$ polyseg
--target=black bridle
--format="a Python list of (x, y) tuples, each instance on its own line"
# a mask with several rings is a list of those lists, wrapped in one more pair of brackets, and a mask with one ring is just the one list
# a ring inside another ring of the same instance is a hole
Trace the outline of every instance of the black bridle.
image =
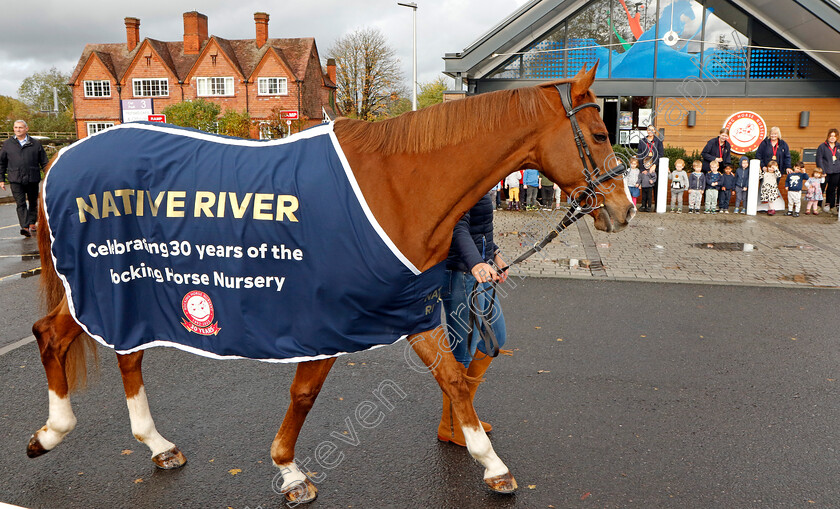
[[(622, 163), (602, 173), (590, 150), (576, 117), (576, 114), (585, 108), (594, 107), (600, 112), (600, 106), (595, 103), (586, 103), (573, 107), (572, 103), (570, 83), (554, 85), (559, 93), (566, 116), (570, 121), (582, 166), (586, 184), (585, 188), (577, 190), (571, 198), (569, 209), (557, 226), (540, 241), (505, 267), (499, 269), (499, 272), (507, 271), (510, 267), (523, 261), (535, 253), (540, 251), (563, 231), (594, 209), (604, 205), (597, 205), (598, 188), (606, 182), (623, 175), (626, 170)], [(477, 281), (471, 294), (470, 311), (470, 329), (477, 327), (489, 356), (496, 357), (501, 350), (491, 326), (494, 317), (496, 285), (489, 289), (479, 288)], [(481, 309), (477, 300), (479, 293), (489, 292), (488, 298), (490, 303), (489, 310)], [(468, 335), (472, 339), (472, 332)]]
[(582, 189), (578, 189), (571, 198), (569, 210), (554, 229), (541, 241), (535, 244), (528, 250), (500, 271), (506, 271), (513, 265), (520, 263), (535, 253), (540, 251), (563, 231), (591, 211), (602, 206), (597, 204), (598, 188), (606, 182), (621, 176), (627, 171), (622, 163), (602, 173), (590, 150), (576, 117), (577, 113), (585, 108), (591, 107), (596, 108), (600, 113), (600, 106), (593, 102), (581, 104), (573, 108), (572, 104), (570, 83), (554, 85), (559, 93), (567, 118), (569, 118), (587, 186)]

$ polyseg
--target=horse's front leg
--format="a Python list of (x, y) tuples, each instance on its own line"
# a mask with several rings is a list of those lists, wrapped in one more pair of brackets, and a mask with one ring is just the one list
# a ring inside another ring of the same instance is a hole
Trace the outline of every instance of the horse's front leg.
[(464, 366), (456, 361), (450, 350), (441, 344), (447, 342), (445, 329), (439, 328), (409, 337), (409, 341), (416, 353), (432, 373), (443, 391), (449, 398), (452, 404), (452, 411), (461, 425), (467, 448), (471, 456), (481, 463), (485, 468), (484, 481), (494, 491), (501, 493), (511, 493), (517, 489), (517, 483), (507, 467), (496, 454), (489, 439), (481, 425), (470, 398), (468, 383), (476, 383), (478, 380), (468, 380)]
[(149, 447), (152, 455), (152, 460), (157, 467), (164, 469), (172, 469), (180, 467), (186, 463), (186, 458), (176, 446), (159, 434), (152, 419), (144, 386), (141, 369), (143, 354), (143, 350), (135, 353), (122, 355), (117, 353), (118, 362), (123, 381), (130, 420), (132, 433), (137, 440)]
[(299, 363), (290, 390), (290, 403), (282, 424), (273, 441), (271, 448), (271, 456), (275, 465), (280, 468), (283, 479), (281, 490), (287, 501), (295, 503), (305, 503), (313, 501), (317, 495), (317, 488), (298, 467), (294, 460), (296, 442), (304, 422), (316, 399), (330, 370), (336, 359), (331, 358), (321, 360)]

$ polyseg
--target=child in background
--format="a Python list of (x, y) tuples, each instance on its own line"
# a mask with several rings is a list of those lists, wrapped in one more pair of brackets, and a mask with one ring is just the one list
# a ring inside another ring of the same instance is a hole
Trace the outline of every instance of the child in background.
[(641, 172), (640, 181), (642, 197), (642, 201), (640, 211), (651, 212), (653, 197), (653, 192), (654, 186), (657, 180), (656, 169), (648, 162), (644, 162), (644, 166)]
[(711, 171), (706, 176), (706, 188), (705, 213), (717, 213), (717, 201), (722, 178), (722, 174), (718, 173), (719, 163), (716, 161), (710, 161), (709, 166)]
[(818, 204), (823, 198), (821, 186), (822, 172), (820, 168), (816, 168), (813, 173), (813, 175), (805, 182), (806, 194), (806, 208), (805, 215), (810, 214), (819, 215), (819, 210)]
[(689, 191), (689, 213), (699, 213), (702, 202), (703, 192), (705, 188), (705, 174), (702, 173), (702, 162), (699, 160), (693, 160), (693, 171), (688, 179), (689, 183), (688, 187)]
[(508, 205), (507, 210), (511, 210), (515, 208), (516, 211), (520, 210), (519, 195), (520, 187), (519, 189), (521, 175), (520, 171), (514, 171), (506, 177), (504, 182), (506, 190), (508, 188)]
[(740, 209), (742, 214), (746, 214), (746, 209), (747, 193), (749, 182), (750, 173), (749, 162), (749, 158), (743, 155), (740, 159), (740, 163), (738, 168), (735, 173), (736, 177), (735, 190), (736, 197), (734, 214), (738, 214)]
[(760, 194), (760, 198), (763, 203), (768, 203), (767, 215), (775, 215), (774, 201), (780, 197), (780, 193), (778, 188), (777, 179), (781, 177), (781, 174), (778, 168), (778, 163), (775, 161), (770, 161), (763, 172), (761, 177), (763, 181)]
[(561, 206), (562, 195), (562, 191), (560, 187), (556, 184), (553, 185), (554, 193), (554, 208), (558, 210)]
[(638, 166), (638, 160), (634, 157), (629, 160), (629, 167), (627, 175), (624, 178), (626, 184), (630, 192), (634, 206), (637, 204), (637, 198), (641, 195), (640, 186), (640, 172)]
[(786, 175), (785, 182), (785, 187), (788, 192), (788, 210), (785, 215), (799, 217), (801, 204), (801, 193), (804, 183), (807, 181), (808, 177), (804, 170), (804, 163), (799, 162), (794, 165), (794, 172)]
[(683, 196), (684, 192), (688, 187), (688, 175), (684, 170), (685, 162), (681, 159), (677, 159), (675, 162), (675, 169), (671, 174), (671, 212), (682, 213), (683, 203)]
[(736, 175), (733, 174), (731, 166), (727, 165), (724, 168), (724, 172), (721, 178), (721, 185), (718, 203), (718, 208), (724, 213), (728, 214), (730, 210), (728, 210), (731, 199), (732, 192), (735, 190), (736, 182)]

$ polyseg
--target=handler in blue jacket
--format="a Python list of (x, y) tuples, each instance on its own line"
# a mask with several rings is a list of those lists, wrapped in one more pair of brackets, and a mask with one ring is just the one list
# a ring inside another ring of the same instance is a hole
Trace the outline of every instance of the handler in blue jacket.
[[(497, 268), (506, 266), (493, 239), (493, 217), (494, 205), (488, 193), (461, 218), (455, 227), (442, 286), (442, 297), (447, 324), (449, 343), (456, 360), (467, 368), (466, 374), (471, 377), (481, 378), (494, 358), (487, 355), (483, 342), (479, 342), (479, 330), (468, 331), (469, 322), (470, 294), (478, 282), (478, 307), (484, 311), (500, 347), (504, 345), (506, 338), (505, 322), (498, 294), (491, 302), (492, 282), (503, 282), (507, 276), (507, 272), (498, 273)], [(438, 440), (466, 446), (460, 424), (454, 416), (449, 398), (443, 393), (443, 409), (438, 431)], [(470, 399), (474, 398), (479, 383), (470, 384)], [(482, 422), (485, 432), (493, 429), (489, 424)]]

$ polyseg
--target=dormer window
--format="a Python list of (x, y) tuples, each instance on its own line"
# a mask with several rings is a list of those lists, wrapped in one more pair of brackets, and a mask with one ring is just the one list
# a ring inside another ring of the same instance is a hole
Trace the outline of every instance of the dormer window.
[(258, 95), (288, 95), (287, 82), (287, 78), (275, 77), (260, 77), (258, 80)]
[(234, 77), (203, 77), (201, 78), (195, 78), (197, 94), (199, 97), (214, 96), (234, 96)]
[(84, 80), (84, 94), (86, 98), (105, 97), (111, 97), (110, 85), (110, 81), (106, 80)]

